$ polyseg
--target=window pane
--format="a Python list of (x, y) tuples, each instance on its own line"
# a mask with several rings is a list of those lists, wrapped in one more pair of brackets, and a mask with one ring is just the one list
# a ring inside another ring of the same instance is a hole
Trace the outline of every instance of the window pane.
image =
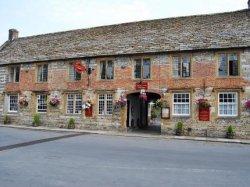
[(106, 77), (105, 78), (106, 74), (106, 62), (105, 61), (101, 61), (100, 63), (100, 67), (101, 79), (105, 79)]
[(106, 95), (102, 94), (100, 95), (99, 96), (99, 112), (97, 112), (101, 115), (105, 115), (105, 110), (104, 112), (105, 106), (105, 96)]
[(114, 66), (112, 61), (108, 61), (107, 66), (107, 79), (113, 79), (114, 73)]
[(82, 95), (80, 94), (76, 94), (75, 97), (75, 114), (80, 114), (82, 109)]
[(67, 101), (67, 113), (73, 114), (74, 112), (74, 96), (72, 94), (68, 94)]
[(173, 105), (174, 109), (173, 108), (174, 115), (190, 115), (190, 103), (189, 94), (183, 93), (177, 93), (172, 97), (174, 97), (174, 101)]
[(228, 59), (226, 54), (221, 54), (220, 58), (219, 67), (219, 71), (218, 69), (219, 73), (219, 76), (227, 76), (228, 74)]
[(229, 57), (229, 75), (232, 76), (238, 76), (238, 62), (237, 55), (235, 54), (231, 54)]
[(237, 109), (238, 105), (236, 95), (237, 97), (236, 93), (220, 93), (219, 96), (219, 107), (218, 105), (219, 111), (219, 115), (222, 116), (236, 116), (237, 114)]
[(182, 69), (182, 76), (185, 77), (189, 77), (190, 75), (190, 58), (189, 57), (185, 57), (183, 58)]
[(145, 79), (149, 79), (150, 77), (151, 66), (150, 59), (144, 59), (143, 62), (143, 78)]
[(181, 69), (181, 63), (179, 59), (179, 57), (173, 57), (173, 76), (176, 77), (180, 77), (181, 73), (180, 75)]
[(43, 72), (41, 73), (43, 73), (42, 77), (43, 77), (42, 81), (45, 82), (47, 82), (48, 70), (48, 65), (46, 64), (44, 65), (43, 66)]
[(141, 78), (141, 59), (136, 59), (138, 60), (134, 60), (136, 61), (134, 70), (134, 74), (135, 78)]
[(18, 96), (16, 95), (10, 95), (9, 98), (9, 111), (13, 112), (17, 112), (18, 110)]
[(15, 75), (15, 82), (19, 82), (20, 71), (20, 67), (16, 67), (15, 70), (16, 70)]
[(40, 112), (46, 112), (47, 110), (47, 95), (38, 95), (37, 98), (37, 108), (38, 106), (37, 111)]

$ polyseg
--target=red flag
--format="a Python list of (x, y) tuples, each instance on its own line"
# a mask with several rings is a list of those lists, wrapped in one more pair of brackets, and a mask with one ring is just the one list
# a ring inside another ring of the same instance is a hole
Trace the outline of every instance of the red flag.
[(74, 65), (73, 63), (74, 68), (77, 73), (81, 73), (86, 71), (86, 67), (83, 65), (82, 64), (80, 60), (76, 60), (78, 61), (75, 61)]

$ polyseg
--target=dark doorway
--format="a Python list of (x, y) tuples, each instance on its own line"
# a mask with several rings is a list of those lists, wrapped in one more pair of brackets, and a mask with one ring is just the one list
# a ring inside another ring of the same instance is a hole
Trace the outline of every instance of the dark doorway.
[(147, 100), (142, 100), (144, 99), (139, 98), (140, 92), (135, 92), (137, 93), (132, 93), (127, 95), (127, 127), (129, 131), (151, 132), (155, 132), (160, 133), (160, 119), (156, 119), (152, 120), (151, 117), (151, 109), (156, 100), (160, 99), (161, 97), (159, 94), (155, 93), (148, 92), (146, 93), (147, 97)]

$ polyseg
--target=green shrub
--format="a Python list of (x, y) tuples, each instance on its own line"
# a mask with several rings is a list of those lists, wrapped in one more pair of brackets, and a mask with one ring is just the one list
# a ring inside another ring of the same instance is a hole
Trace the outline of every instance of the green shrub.
[(11, 120), (9, 116), (8, 115), (4, 115), (3, 122), (5, 124), (10, 124), (11, 122)]
[(35, 127), (40, 125), (41, 123), (40, 115), (39, 114), (35, 114), (33, 117), (33, 122), (32, 123), (34, 127), (35, 125)]
[(229, 125), (227, 128), (227, 138), (232, 139), (234, 138), (235, 134), (235, 133), (234, 129), (232, 125)]
[(70, 118), (68, 122), (68, 129), (75, 129), (75, 119), (74, 118)]
[(156, 109), (153, 108), (151, 111), (151, 119), (153, 119), (157, 118), (157, 113)]
[(176, 125), (176, 135), (182, 135), (183, 133), (183, 123), (182, 122), (178, 122)]

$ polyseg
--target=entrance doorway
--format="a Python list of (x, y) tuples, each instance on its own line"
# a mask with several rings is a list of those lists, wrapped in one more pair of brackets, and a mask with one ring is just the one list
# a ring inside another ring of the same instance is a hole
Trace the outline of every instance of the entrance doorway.
[(156, 101), (162, 97), (158, 94), (156, 93), (148, 92), (146, 93), (147, 97), (146, 101), (138, 96), (140, 96), (140, 92), (136, 92), (127, 95), (127, 126), (128, 130), (135, 131), (142, 131), (155, 132), (160, 133), (160, 119), (159, 117), (154, 119), (151, 118), (151, 113), (153, 106)]

